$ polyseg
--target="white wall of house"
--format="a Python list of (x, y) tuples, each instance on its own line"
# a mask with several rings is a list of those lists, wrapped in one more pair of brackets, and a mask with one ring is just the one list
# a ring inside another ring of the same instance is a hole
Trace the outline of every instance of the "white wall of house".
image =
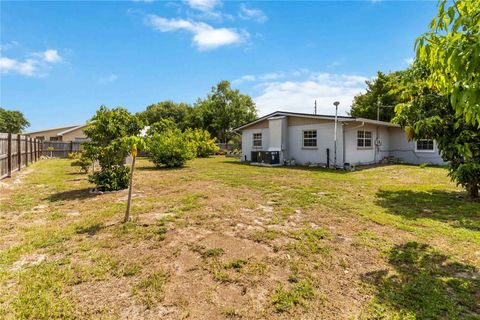
[[(280, 162), (294, 159), (297, 164), (313, 163), (323, 165), (327, 164), (327, 147), (330, 151), (330, 165), (334, 160), (334, 121), (325, 121), (318, 123), (303, 121), (290, 121), (289, 117), (274, 117), (251, 129), (247, 128), (242, 130), (242, 160), (251, 161), (251, 151), (281, 151)], [(343, 166), (344, 162), (357, 165), (378, 163), (386, 157), (392, 156), (404, 163), (417, 164), (425, 163), (444, 164), (440, 156), (436, 144), (433, 151), (422, 151), (416, 150), (416, 143), (407, 141), (406, 135), (400, 127), (396, 127), (366, 123), (359, 121), (339, 121), (337, 132), (337, 166)], [(317, 147), (303, 147), (303, 134), (304, 130), (317, 130)], [(357, 136), (359, 130), (372, 132), (372, 146), (363, 148), (357, 146)], [(253, 133), (262, 133), (262, 148), (253, 148)], [(375, 144), (376, 139), (380, 141), (379, 145)]]
[[(258, 150), (258, 151), (263, 150), (265, 151), (268, 150), (269, 144), (269, 128), (258, 128), (256, 129), (247, 129), (242, 131), (242, 160), (248, 159), (246, 160), (251, 162), (251, 151)], [(253, 148), (253, 133), (262, 133), (262, 148)]]
[(416, 150), (416, 141), (408, 141), (407, 136), (401, 128), (390, 128), (389, 131), (391, 143), (390, 150), (390, 155), (398, 159), (404, 163), (415, 164), (430, 163), (434, 164), (439, 165), (445, 164), (439, 153), (437, 145), (434, 142), (434, 151), (426, 151)]
[[(351, 122), (344, 126), (345, 142), (345, 162), (352, 164), (368, 164), (377, 163), (385, 157), (389, 155), (387, 150), (390, 148), (390, 141), (388, 129), (387, 127), (370, 124), (363, 124), (359, 122)], [(371, 132), (371, 147), (359, 147), (357, 144), (358, 131)], [(381, 145), (379, 146), (374, 143), (378, 140), (380, 141)]]
[[(294, 158), (296, 163), (299, 164), (309, 163), (327, 165), (327, 147), (330, 151), (330, 164), (333, 164), (334, 158), (334, 122), (329, 123), (313, 124), (289, 126), (288, 129), (288, 155), (289, 159)], [(307, 130), (317, 130), (317, 147), (303, 147), (303, 132)], [(337, 129), (337, 165), (342, 165), (343, 153), (342, 127), (340, 122)]]

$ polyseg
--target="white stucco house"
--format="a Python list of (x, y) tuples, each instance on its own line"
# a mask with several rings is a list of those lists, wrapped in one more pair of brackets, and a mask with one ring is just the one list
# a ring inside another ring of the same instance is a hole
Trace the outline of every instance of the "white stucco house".
[[(235, 129), (242, 134), (242, 160), (259, 163), (277, 165), (294, 162), (298, 164), (313, 164), (325, 166), (334, 166), (335, 155), (334, 150), (334, 138), (335, 116), (319, 115), (277, 111)], [(416, 164), (428, 163), (440, 165), (444, 163), (438, 151), (435, 141), (424, 139), (416, 141), (408, 141), (407, 136), (399, 125), (388, 122), (345, 116), (339, 116), (337, 121), (336, 150), (336, 166), (339, 167), (380, 163), (386, 159), (397, 161), (401, 163)]]

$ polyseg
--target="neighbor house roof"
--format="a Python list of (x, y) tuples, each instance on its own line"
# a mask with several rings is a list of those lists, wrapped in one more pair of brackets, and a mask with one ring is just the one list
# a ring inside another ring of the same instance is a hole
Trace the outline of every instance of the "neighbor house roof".
[(68, 129), (57, 134), (57, 136), (61, 136), (67, 133), (74, 131), (78, 129), (81, 129), (87, 126), (87, 124), (82, 124), (84, 125), (79, 125)]
[(61, 130), (67, 130), (69, 129), (78, 127), (80, 125), (69, 125), (71, 126), (66, 126), (51, 128), (26, 132), (23, 134), (32, 134), (42, 132), (48, 131)]
[[(290, 112), (282, 111), (276, 111), (266, 115), (243, 125), (234, 129), (236, 131), (244, 129), (256, 123), (276, 117), (283, 116), (299, 117), (308, 118), (327, 120), (332, 120), (336, 119), (334, 115), (321, 115), (301, 113)], [(338, 120), (344, 122), (361, 122), (390, 127), (399, 127), (399, 125), (388, 122), (362, 118), (346, 116), (337, 116)]]

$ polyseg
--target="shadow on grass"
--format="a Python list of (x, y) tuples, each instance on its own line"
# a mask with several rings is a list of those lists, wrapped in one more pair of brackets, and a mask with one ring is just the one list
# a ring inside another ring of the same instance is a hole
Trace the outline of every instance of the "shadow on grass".
[[(282, 166), (284, 165), (278, 166), (269, 166), (253, 165), (248, 162), (236, 161), (221, 161), (222, 163), (248, 167), (252, 168), (253, 167), (261, 168), (282, 169), (296, 170), (300, 171), (321, 172), (325, 172), (343, 174), (347, 174), (351, 172), (353, 171), (340, 170), (336, 170), (332, 168), (316, 167), (311, 167), (298, 165), (294, 166)], [(360, 169), (356, 169), (355, 171), (360, 171)]]
[(90, 188), (86, 188), (82, 189), (79, 189), (66, 191), (53, 194), (42, 200), (47, 200), (51, 202), (61, 201), (80, 200), (97, 197), (96, 196), (99, 194), (91, 193), (90, 192)]
[(372, 318), (427, 319), (477, 319), (480, 315), (480, 305), (478, 301), (480, 289), (480, 275), (477, 269), (473, 266), (449, 261), (448, 257), (434, 250), (430, 245), (413, 242), (409, 242), (395, 247), (388, 252), (388, 261), (397, 272), (389, 273), (385, 270), (368, 273), (361, 277), (363, 281), (374, 286), (376, 292), (371, 307)]
[(465, 194), (460, 192), (449, 192), (434, 190), (426, 192), (407, 190), (392, 191), (386, 190), (379, 190), (376, 195), (377, 197), (376, 204), (386, 208), (391, 214), (400, 215), (408, 219), (426, 218), (436, 220), (447, 223), (454, 227), (457, 227), (480, 231), (480, 203), (467, 200)]

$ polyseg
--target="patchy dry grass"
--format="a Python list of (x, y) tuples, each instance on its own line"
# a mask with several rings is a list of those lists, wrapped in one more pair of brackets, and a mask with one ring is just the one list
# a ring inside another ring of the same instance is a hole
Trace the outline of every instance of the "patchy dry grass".
[[(90, 194), (86, 176), (75, 172), (68, 160), (39, 161), (6, 183), (10, 186), (0, 189), (0, 318), (13, 319), (91, 318), (126, 319), (136, 318), (149, 319), (264, 319), (478, 319), (480, 290), (480, 204), (466, 201), (464, 193), (448, 180), (445, 169), (397, 165), (372, 168), (349, 173), (307, 168), (276, 168), (254, 167), (221, 157), (193, 160), (185, 169), (157, 170), (145, 160), (140, 160), (135, 183), (132, 222), (120, 224), (125, 207), (126, 191), (98, 195)], [(17, 177), (22, 182), (12, 184)]]

